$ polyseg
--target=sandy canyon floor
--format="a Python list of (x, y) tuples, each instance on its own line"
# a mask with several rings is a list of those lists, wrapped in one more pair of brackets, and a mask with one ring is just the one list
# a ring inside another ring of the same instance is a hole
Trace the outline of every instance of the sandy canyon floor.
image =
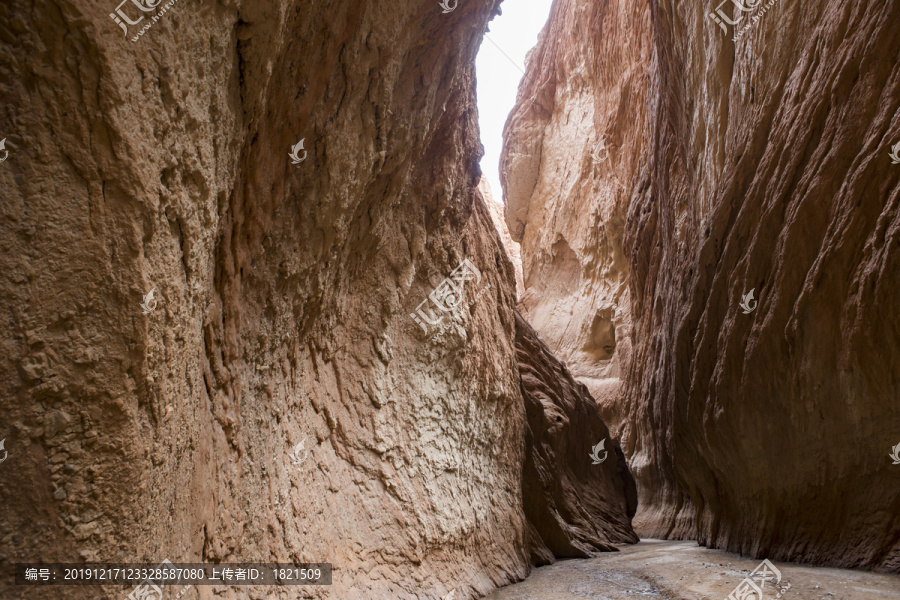
[[(605, 553), (594, 559), (560, 561), (550, 566), (539, 568), (525, 581), (502, 589), (486, 597), (486, 600), (611, 600), (642, 598), (648, 600), (723, 600), (763, 561), (726, 552), (699, 547), (694, 541), (671, 541), (644, 539), (638, 544), (620, 546), (619, 553)], [(782, 575), (781, 586), (791, 585), (781, 598), (785, 600), (875, 600), (900, 599), (900, 577), (862, 571), (805, 566), (774, 562)], [(769, 587), (764, 590), (766, 600), (776, 597)]]

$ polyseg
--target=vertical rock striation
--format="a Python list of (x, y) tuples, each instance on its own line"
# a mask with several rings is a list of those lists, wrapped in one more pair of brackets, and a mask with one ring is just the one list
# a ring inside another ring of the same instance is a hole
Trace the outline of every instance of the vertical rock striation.
[(479, 182), (478, 189), (484, 199), (494, 225), (501, 238), (504, 247), (512, 263), (515, 274), (517, 298), (524, 292), (524, 282), (522, 274), (522, 264), (519, 244), (513, 241), (505, 220), (503, 204), (496, 201), (493, 196), (487, 179), (483, 175)]
[[(596, 550), (615, 551), (614, 543), (635, 543), (639, 540), (630, 526), (637, 507), (636, 487), (625, 461), (625, 456), (618, 444), (613, 441), (594, 401), (583, 384), (576, 382), (566, 368), (555, 358), (530, 325), (516, 314), (516, 343), (521, 379), (521, 387), (527, 416), (525, 465), (522, 481), (524, 509), (529, 521), (532, 560), (536, 565), (552, 562), (554, 556), (567, 558), (588, 557)], [(589, 448), (599, 444), (604, 448), (597, 451), (598, 461), (591, 460)]]
[[(528, 66), (528, 78), (506, 128), (503, 173), (509, 227), (522, 243), (526, 314), (547, 342), (600, 399), (604, 417), (621, 441), (638, 483), (640, 506), (634, 525), (645, 536), (695, 537), (707, 545), (771, 558), (900, 572), (900, 487), (888, 453), (900, 440), (900, 322), (895, 315), (900, 292), (900, 170), (888, 155), (900, 138), (900, 6), (891, 2), (850, 1), (753, 3), (734, 31), (707, 18), (718, 3), (570, 1), (558, 1)], [(605, 135), (605, 148), (596, 164), (590, 153)], [(744, 311), (739, 304), (752, 289), (755, 298)], [(726, 2), (729, 20), (742, 14)]]
[[(3, 321), (0, 417), (9, 457), (0, 467), (0, 563), (42, 561), (191, 562), (332, 562), (334, 586), (303, 590), (309, 596), (355, 599), (470, 598), (528, 574), (530, 534), (521, 497), (526, 425), (516, 351), (514, 274), (477, 187), (480, 149), (474, 104), (474, 56), (494, 4), (464, 3), (447, 15), (435, 4), (340, 1), (319, 5), (285, 0), (178, 3), (158, 19), (122, 29), (107, 15), (116, 5), (13, 0), (0, 4), (1, 137), (8, 137), (9, 158), (0, 165), (0, 313)], [(466, 259), (479, 271), (439, 339), (423, 331), (410, 315)], [(3, 598), (94, 598), (96, 589), (83, 587), (25, 589), (1, 581)], [(599, 547), (602, 533), (623, 535), (626, 519), (594, 502), (580, 517), (610, 516), (616, 527), (588, 532)], [(222, 598), (243, 597), (244, 591), (225, 589)]]
[(646, 136), (645, 114), (649, 42), (649, 15), (645, 3), (611, 2), (584, 3), (568, 0), (555, 2), (547, 25), (529, 59), (529, 70), (505, 129), (505, 151), (500, 163), (509, 225), (515, 240), (520, 242), (526, 288), (519, 305), (522, 313), (579, 380), (587, 384), (617, 436), (622, 419), (619, 389), (631, 353), (631, 329), (628, 261), (623, 249), (625, 217)]

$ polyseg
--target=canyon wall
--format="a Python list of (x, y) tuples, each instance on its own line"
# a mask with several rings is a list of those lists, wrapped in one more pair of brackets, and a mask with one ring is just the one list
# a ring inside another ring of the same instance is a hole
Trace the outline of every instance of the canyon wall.
[(767, 558), (900, 572), (900, 470), (887, 455), (900, 440), (900, 322), (895, 315), (900, 290), (900, 166), (889, 155), (900, 134), (900, 4), (880, 1), (770, 2), (721, 3), (728, 20), (709, 18), (717, 3), (558, 0), (530, 61), (517, 104), (507, 123), (501, 172), (510, 230), (522, 244), (525, 314), (548, 344), (597, 397), (613, 435), (619, 438), (638, 483), (639, 509), (634, 528), (643, 536), (695, 538), (704, 544)]
[(623, 452), (600, 417), (598, 407), (584, 385), (577, 382), (568, 370), (554, 357), (535, 331), (520, 315), (516, 314), (516, 345), (521, 377), (521, 387), (527, 415), (525, 460), (523, 482), (524, 509), (529, 522), (530, 548), (534, 565), (553, 562), (554, 557), (587, 558), (596, 550), (615, 551), (614, 543), (635, 543), (639, 541), (630, 524), (637, 507), (636, 486), (627, 466)]
[[(538, 546), (564, 547), (569, 535), (583, 551), (631, 538), (626, 471), (612, 460), (591, 476), (605, 496), (565, 495), (581, 521), (599, 521), (586, 533), (561, 526), (563, 540), (543, 543), (522, 502), (527, 438), (546, 448), (540, 432), (529, 430), (517, 358), (514, 273), (477, 186), (480, 149), (474, 104), (474, 57), (494, 3), (463, 3), (446, 15), (436, 3), (377, 3), (341, 0), (320, 6), (286, 0), (181, 2), (143, 15), (133, 3), (119, 6), (136, 26), (110, 18), (116, 3), (11, 0), (0, 5), (0, 133), (10, 154), (0, 165), (2, 298), (0, 421), (9, 457), (0, 466), (0, 565), (31, 561), (200, 562), (332, 562), (335, 569), (331, 588), (303, 588), (307, 598), (381, 599), (471, 598), (525, 576)], [(14, 587), (5, 574), (0, 586), (3, 598), (95, 598), (96, 587)], [(455, 304), (460, 280), (464, 305), (435, 327), (436, 303)], [(560, 368), (549, 355), (531, 361), (553, 374)], [(297, 591), (266, 589), (251, 593), (294, 598)], [(216, 597), (243, 598), (245, 592), (222, 587)], [(589, 396), (570, 398), (591, 411)], [(586, 461), (589, 443), (572, 454)], [(601, 434), (602, 422), (593, 419), (591, 434)], [(120, 587), (103, 597), (122, 598)]]
[(491, 190), (487, 179), (483, 175), (479, 182), (478, 189), (484, 199), (494, 225), (501, 238), (502, 243), (513, 266), (515, 277), (517, 299), (524, 291), (524, 281), (522, 273), (522, 263), (519, 243), (513, 241), (505, 220), (504, 205), (496, 201)]
[(525, 288), (520, 300), (520, 311), (579, 380), (587, 384), (617, 438), (622, 434), (621, 378), (632, 352), (628, 261), (623, 249), (625, 217), (646, 137), (645, 113), (649, 46), (649, 13), (645, 3), (606, 2), (582, 3), (567, 0), (554, 3), (549, 21), (530, 57), (524, 85), (519, 89), (519, 100), (507, 124), (501, 170), (508, 225), (515, 241), (520, 242)]

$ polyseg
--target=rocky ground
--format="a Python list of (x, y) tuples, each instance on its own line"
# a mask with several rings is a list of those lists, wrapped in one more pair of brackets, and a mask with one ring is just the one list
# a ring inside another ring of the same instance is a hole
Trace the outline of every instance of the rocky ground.
[[(563, 561), (536, 569), (526, 581), (502, 589), (489, 596), (485, 600), (612, 600), (642, 598), (649, 600), (724, 600), (762, 561), (699, 546), (693, 541), (669, 541), (645, 539), (638, 544), (620, 546), (619, 553), (605, 553), (591, 559)], [(791, 586), (782, 597), (786, 600), (875, 600), (900, 598), (900, 577), (853, 570), (822, 568), (774, 562), (782, 577), (779, 587)], [(773, 598), (770, 584), (764, 590), (766, 600)]]

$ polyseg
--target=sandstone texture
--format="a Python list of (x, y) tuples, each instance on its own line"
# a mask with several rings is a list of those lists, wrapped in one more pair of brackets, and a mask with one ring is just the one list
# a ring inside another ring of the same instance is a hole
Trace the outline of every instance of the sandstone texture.
[(618, 437), (622, 416), (620, 384), (631, 353), (629, 266), (623, 247), (624, 229), (632, 182), (641, 164), (641, 152), (646, 143), (645, 121), (649, 48), (649, 13), (645, 3), (610, 2), (582, 3), (569, 0), (555, 3), (537, 47), (530, 53), (528, 73), (505, 129), (505, 151), (500, 161), (508, 224), (515, 241), (520, 242), (526, 291), (520, 295), (519, 310), (601, 404), (604, 417)]
[(487, 179), (482, 176), (479, 183), (478, 189), (484, 199), (494, 225), (500, 235), (503, 245), (513, 266), (515, 274), (517, 298), (521, 297), (524, 290), (524, 284), (520, 246), (518, 242), (513, 241), (505, 220), (504, 205), (497, 201), (493, 195)]
[[(532, 561), (537, 565), (553, 562), (554, 557), (583, 558), (598, 550), (615, 551), (614, 543), (635, 543), (639, 540), (630, 526), (637, 507), (637, 494), (634, 480), (628, 470), (622, 450), (610, 437), (609, 431), (600, 417), (598, 407), (584, 385), (575, 381), (566, 368), (555, 358), (530, 325), (516, 314), (516, 344), (521, 380), (521, 387), (527, 416), (525, 465), (522, 484), (524, 509), (530, 525)], [(597, 453), (599, 465), (590, 458), (591, 447), (603, 441), (604, 450)]]
[[(26, 588), (10, 585), (11, 563), (28, 561), (187, 562), (332, 562), (335, 582), (330, 588), (192, 588), (184, 598), (338, 598), (342, 600), (474, 598), (529, 573), (533, 535), (522, 500), (527, 438), (544, 448), (553, 442), (528, 429), (516, 345), (514, 271), (478, 189), (480, 146), (474, 104), (474, 57), (494, 3), (462, 3), (448, 15), (435, 3), (368, 3), (346, 0), (320, 4), (280, 0), (180, 1), (157, 19), (122, 28), (109, 16), (116, 3), (11, 0), (0, 5), (0, 131), (10, 155), (0, 165), (1, 431), (9, 456), (0, 468), (0, 598), (122, 598), (124, 590), (83, 587)], [(597, 480), (602, 497), (588, 496), (562, 536), (579, 549), (628, 538), (622, 471), (609, 462)], [(465, 261), (479, 272), (463, 285), (464, 306), (442, 320), (440, 337), (410, 316)], [(121, 8), (135, 21), (141, 13), (130, 2)], [(585, 530), (584, 521), (611, 518)]]
[[(900, 470), (887, 455), (900, 440), (900, 318), (900, 165), (891, 163), (891, 147), (900, 141), (900, 4), (868, 0), (758, 3), (727, 33), (708, 16), (718, 3), (559, 0), (529, 61), (526, 80), (506, 127), (501, 171), (509, 228), (521, 243), (525, 286), (523, 315), (600, 401), (602, 415), (622, 445), (638, 484), (639, 506), (634, 529), (643, 536), (698, 539), (704, 545), (774, 559), (900, 572)], [(720, 4), (733, 21), (741, 14), (732, 2)], [(752, 290), (747, 312), (740, 304)]]

